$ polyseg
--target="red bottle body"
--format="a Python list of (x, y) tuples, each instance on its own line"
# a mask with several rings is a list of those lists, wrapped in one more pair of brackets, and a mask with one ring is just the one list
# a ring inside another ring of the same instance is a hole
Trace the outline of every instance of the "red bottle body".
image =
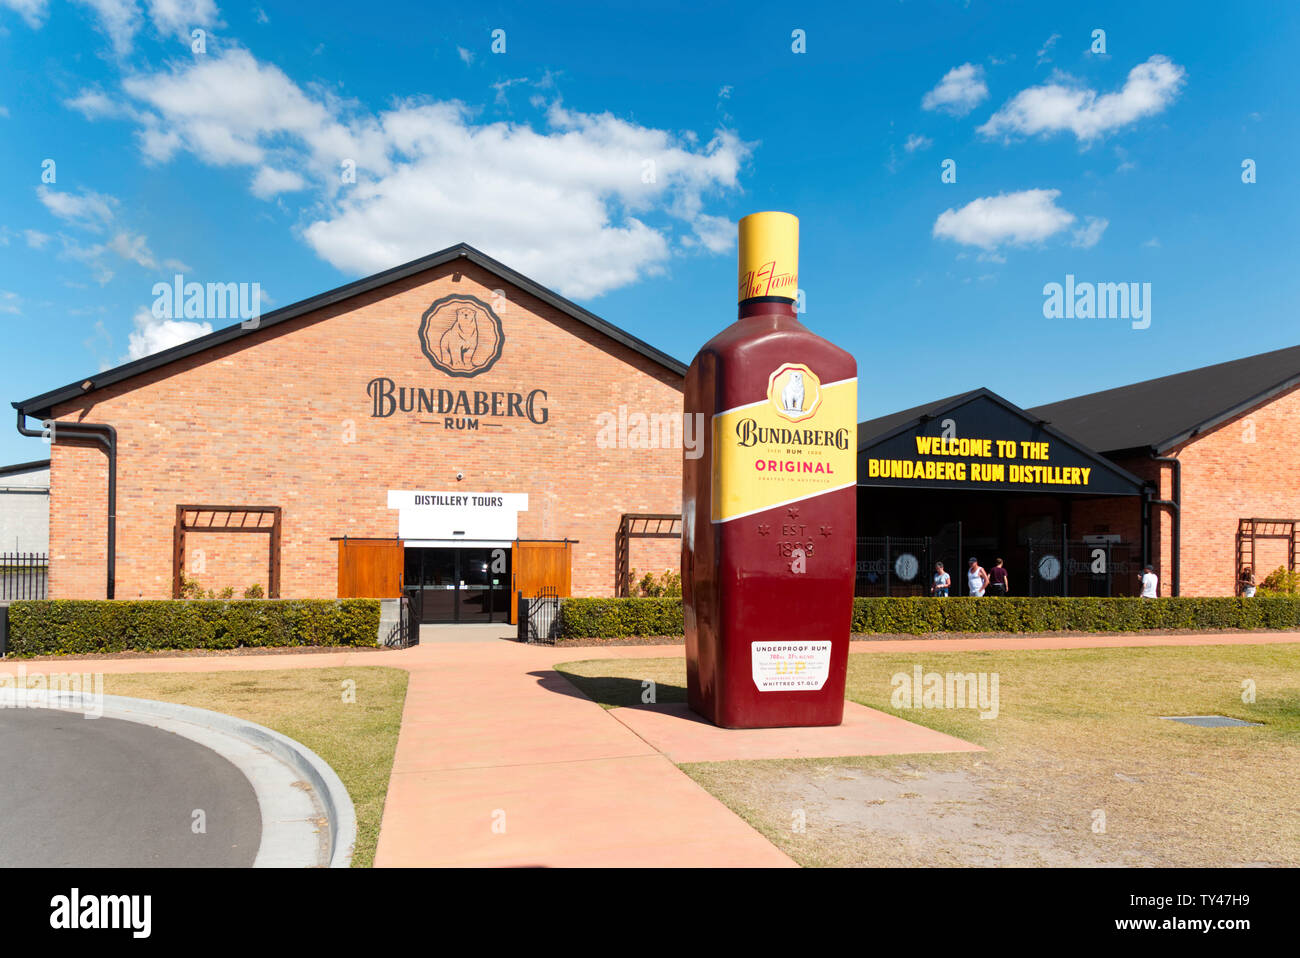
[(702, 414), (703, 450), (698, 459), (684, 459), (682, 572), (690, 708), (718, 725), (730, 728), (837, 725), (842, 721), (856, 557), (856, 363), (851, 355), (803, 327), (789, 301), (742, 302), (739, 320), (705, 344), (687, 372), (684, 398), (686, 415)]

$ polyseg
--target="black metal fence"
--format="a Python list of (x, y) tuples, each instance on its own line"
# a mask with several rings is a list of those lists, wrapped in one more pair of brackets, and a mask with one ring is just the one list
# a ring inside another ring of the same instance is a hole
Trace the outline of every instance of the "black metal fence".
[[(1141, 545), (1102, 537), (1067, 539), (1063, 535), (1029, 540), (1021, 545), (1000, 545), (995, 539), (964, 536), (960, 523), (933, 536), (892, 537), (887, 536), (857, 538), (857, 565), (855, 587), (856, 596), (930, 596), (935, 563), (942, 561), (951, 579), (950, 596), (967, 595), (966, 560), (969, 555), (988, 556), (1004, 554), (1012, 574), (1011, 593), (1044, 596), (1131, 596), (1140, 593)], [(986, 568), (992, 567), (992, 559), (984, 558)]]
[(538, 595), (530, 598), (523, 596), (522, 592), (518, 593), (518, 641), (553, 645), (558, 635), (560, 598), (556, 589), (552, 587), (544, 587)]
[(933, 563), (934, 541), (929, 537), (896, 537), (883, 536), (857, 538), (857, 563), (855, 594), (859, 596), (896, 596), (929, 595)]
[(48, 555), (32, 553), (0, 553), (0, 600), (43, 599), (47, 597), (48, 571)]
[(422, 611), (422, 590), (414, 589), (405, 591), (400, 600), (398, 643), (400, 648), (408, 648), (418, 644)]
[(1140, 545), (1130, 542), (1096, 539), (1069, 540), (1058, 538), (1029, 540), (1029, 594), (1041, 596), (1077, 596), (1090, 597), (1131, 596), (1139, 594), (1142, 566)]

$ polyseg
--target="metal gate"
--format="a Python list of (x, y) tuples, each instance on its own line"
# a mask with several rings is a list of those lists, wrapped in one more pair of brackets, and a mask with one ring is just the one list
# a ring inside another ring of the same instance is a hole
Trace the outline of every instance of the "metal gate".
[(408, 648), (418, 644), (422, 615), (423, 593), (421, 589), (413, 588), (404, 590), (400, 600), (398, 639), (397, 647)]
[(901, 537), (882, 536), (857, 538), (857, 563), (855, 579), (855, 596), (896, 596), (929, 595), (933, 561), (933, 545), (931, 537)]
[(1058, 538), (1029, 540), (1030, 595), (1095, 597), (1132, 596), (1140, 593), (1141, 559), (1140, 546), (1134, 543), (1115, 540), (1092, 539), (1072, 540)]
[(553, 645), (558, 635), (560, 598), (557, 588), (544, 586), (536, 596), (526, 599), (521, 592), (518, 596), (518, 641), (536, 643)]

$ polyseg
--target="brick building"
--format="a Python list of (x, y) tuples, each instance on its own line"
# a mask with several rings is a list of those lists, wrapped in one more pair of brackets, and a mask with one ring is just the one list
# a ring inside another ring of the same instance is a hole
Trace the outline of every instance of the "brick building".
[[(185, 581), (240, 594), (251, 585), (283, 597), (388, 596), (418, 589), (426, 621), (501, 620), (515, 591), (604, 596), (626, 591), (630, 572), (679, 568), (683, 364), (463, 244), (16, 404), (24, 435), (53, 434), (50, 468), (50, 597), (162, 598), (181, 594)], [(1279, 565), (1294, 568), (1300, 507), (1300, 346), (1024, 410), (983, 388), (859, 424), (858, 593), (925, 594), (933, 561), (944, 560), (961, 594), (966, 557), (1007, 559), (1013, 594), (1134, 595), (1143, 563), (1156, 565), (1163, 595), (1232, 595), (1244, 563), (1263, 576)]]
[(1152, 505), (1150, 558), (1162, 576), (1161, 594), (1231, 595), (1236, 592), (1241, 565), (1251, 565), (1259, 581), (1279, 566), (1295, 569), (1297, 528), (1300, 524), (1300, 347), (1291, 347), (1036, 407), (1028, 412), (1049, 421), (1152, 485)]
[[(901, 582), (898, 573), (941, 557), (958, 586), (966, 559), (975, 555), (987, 568), (995, 556), (1006, 558), (1014, 591), (1020, 594), (1135, 595), (1140, 568), (1149, 560), (1160, 576), (1160, 595), (1235, 595), (1243, 566), (1252, 567), (1258, 581), (1280, 566), (1295, 570), (1300, 512), (1300, 347), (1292, 347), (1023, 410), (983, 389), (863, 422), (859, 427), (859, 593), (919, 594), (928, 590), (922, 573)], [(945, 445), (933, 454), (923, 443), (944, 437), (991, 440), (987, 456)], [(914, 470), (927, 462), (967, 465), (965, 475), (916, 476)], [(1016, 442), (1015, 455), (998, 456), (999, 442)], [(1024, 471), (1025, 465), (1056, 466), (1060, 472)], [(871, 476), (873, 458), (877, 473), (889, 461), (894, 474)], [(1046, 459), (1025, 458), (1025, 450), (1049, 452)], [(987, 474), (1001, 464), (1004, 474)]]
[[(513, 589), (557, 588), (561, 594), (600, 595), (616, 591), (616, 538), (637, 570), (657, 572), (678, 566), (678, 540), (619, 538), (624, 515), (680, 513), (682, 364), (468, 246), (461, 245), (16, 404), (20, 431), (39, 435), (51, 421), (50, 596), (68, 598), (165, 598), (179, 593), (183, 576), (207, 590), (259, 588), (279, 596), (396, 595), (401, 588), (424, 588), (426, 620), (470, 621), (505, 616)], [(116, 498), (110, 549), (110, 493)]]

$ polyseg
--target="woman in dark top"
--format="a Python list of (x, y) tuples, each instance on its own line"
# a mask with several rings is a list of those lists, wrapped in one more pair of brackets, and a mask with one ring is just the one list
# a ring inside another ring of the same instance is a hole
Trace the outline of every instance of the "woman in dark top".
[(1006, 596), (1008, 592), (1008, 572), (1004, 566), (1002, 558), (997, 558), (994, 567), (990, 572), (990, 583), (988, 591), (989, 596)]

